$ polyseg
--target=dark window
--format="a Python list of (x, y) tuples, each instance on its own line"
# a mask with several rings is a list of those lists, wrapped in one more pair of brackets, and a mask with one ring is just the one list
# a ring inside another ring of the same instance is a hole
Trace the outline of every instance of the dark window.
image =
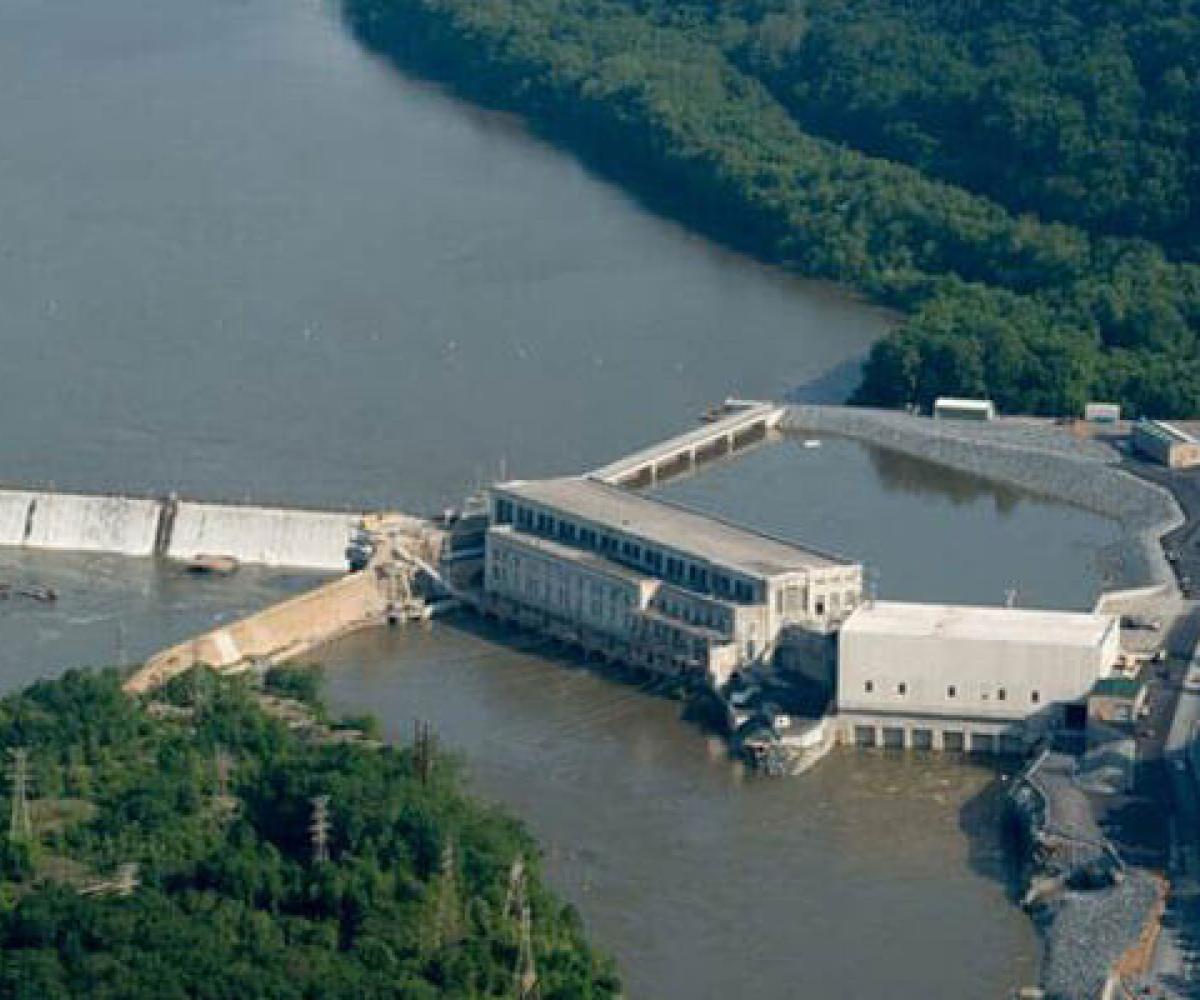
[(1036, 690), (1031, 692), (1031, 702), (1037, 704), (1040, 700), (1040, 693)]
[(997, 699), (1000, 701), (1006, 701), (1006, 689), (1000, 687), (997, 692)]
[(907, 691), (907, 686), (906, 682), (901, 682), (897, 684), (897, 693), (900, 695), (906, 695)]
[(874, 689), (873, 681), (867, 680), (864, 685), (864, 689), (866, 693), (872, 693)]
[(956, 688), (953, 684), (947, 687), (947, 697), (951, 699), (956, 698)]

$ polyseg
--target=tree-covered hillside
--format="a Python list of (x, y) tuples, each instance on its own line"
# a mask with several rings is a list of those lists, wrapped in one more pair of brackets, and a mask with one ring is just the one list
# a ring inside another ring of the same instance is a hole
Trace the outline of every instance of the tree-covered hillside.
[(1137, 413), (1180, 415), (1200, 410), (1200, 269), (1195, 264), (1198, 160), (1197, 17), (1191, 1), (1041, 0), (1030, 3), (918, 0), (343, 0), (347, 19), (360, 38), (407, 68), (447, 81), (471, 99), (514, 110), (661, 209), (736, 247), (808, 275), (838, 280), (904, 312), (906, 319), (871, 355), (859, 399), (889, 405), (930, 402), (938, 393), (991, 394), (1006, 410), (1075, 413), (1086, 398), (1115, 398)]
[(991, 196), (1009, 208), (1081, 225), (1095, 232), (1139, 236), (1164, 243), (1175, 256), (1200, 257), (1200, 22), (1191, 3), (1111, 0), (838, 0), (818, 3), (780, 3), (754, 26), (741, 52), (740, 65), (764, 81), (804, 127)]
[[(343, 738), (320, 725), (298, 736), (296, 704), (275, 703), (293, 725), (265, 713), (244, 685), (201, 674), (180, 680), (149, 712), (122, 694), (115, 673), (74, 673), (0, 702), (0, 746), (28, 752), (30, 818), (0, 843), (0, 996), (38, 1000), (86, 998), (512, 998), (526, 903), (531, 915), (529, 935), (542, 998), (610, 998), (619, 992), (610, 964), (589, 951), (576, 916), (548, 893), (539, 880), (535, 846), (517, 822), (464, 796), (452, 761), (426, 748), (393, 749)], [(314, 798), (328, 796), (327, 861), (314, 854)], [(119, 892), (128, 864), (136, 864), (136, 889)], [(521, 858), (526, 872), (513, 891), (513, 863)], [(2, 806), (9, 817), (14, 786), (10, 779)]]

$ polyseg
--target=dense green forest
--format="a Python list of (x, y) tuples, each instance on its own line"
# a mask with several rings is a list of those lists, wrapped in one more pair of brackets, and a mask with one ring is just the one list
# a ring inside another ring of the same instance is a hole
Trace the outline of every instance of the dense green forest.
[(1073, 414), (1087, 398), (1115, 398), (1139, 415), (1185, 415), (1200, 410), (1200, 239), (1200, 15), (1193, 0), (762, 0), (342, 0), (347, 20), (360, 39), (407, 69), (445, 81), (475, 101), (520, 112), (543, 134), (568, 147), (656, 207), (739, 249), (807, 275), (836, 280), (902, 312), (904, 320), (871, 354), (857, 399), (882, 405), (929, 404), (938, 393), (989, 394), (1006, 410)]
[[(389, 748), (322, 726), (299, 729), (264, 711), (247, 685), (200, 672), (175, 682), (148, 710), (123, 695), (115, 672), (75, 672), (0, 701), (0, 744), (26, 750), (29, 764), (29, 823), (17, 823), (0, 847), (0, 996), (46, 1000), (63, 997), (114, 998), (512, 998), (523, 928), (527, 928), (542, 998), (609, 998), (619, 994), (612, 966), (589, 950), (574, 911), (556, 901), (540, 883), (535, 845), (515, 821), (464, 796), (455, 763), (424, 740), (407, 748)], [(313, 799), (328, 795), (327, 860), (315, 853)], [(136, 888), (126, 894), (110, 890), (127, 864), (136, 864)], [(286, 694), (311, 693), (311, 682), (293, 679), (275, 686)], [(9, 816), (16, 782), (10, 778), (3, 807)], [(521, 858), (525, 875), (513, 880), (514, 861)]]

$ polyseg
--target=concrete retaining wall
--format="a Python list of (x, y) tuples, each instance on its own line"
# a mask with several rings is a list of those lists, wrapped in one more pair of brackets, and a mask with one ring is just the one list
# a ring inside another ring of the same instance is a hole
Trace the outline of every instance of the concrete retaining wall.
[(361, 515), (198, 503), (180, 502), (166, 554), (170, 558), (186, 560), (200, 554), (231, 556), (243, 562), (277, 566), (290, 566), (339, 571), (347, 567), (346, 550), (355, 529), (361, 520)]
[(201, 663), (222, 671), (235, 669), (252, 661), (279, 663), (305, 655), (315, 647), (382, 618), (386, 608), (385, 592), (372, 570), (348, 575), (250, 616), (174, 646), (152, 657), (125, 683), (125, 690), (132, 694), (146, 693)]
[(0, 544), (47, 549), (118, 553), (133, 556), (145, 556), (153, 553), (161, 507), (160, 501), (151, 499), (20, 491), (0, 491)]

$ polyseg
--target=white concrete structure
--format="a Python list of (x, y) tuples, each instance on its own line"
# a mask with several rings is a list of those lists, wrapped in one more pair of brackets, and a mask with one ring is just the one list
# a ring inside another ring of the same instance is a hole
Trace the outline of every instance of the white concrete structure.
[(80, 494), (0, 490), (0, 545), (47, 549), (115, 553), (132, 556), (147, 556), (153, 553), (162, 505), (155, 499)]
[(650, 485), (680, 473), (693, 471), (704, 462), (733, 454), (750, 445), (764, 440), (783, 418), (787, 407), (759, 401), (728, 399), (706, 424), (641, 450), (589, 473), (587, 477), (613, 485), (636, 487)]
[(994, 403), (990, 400), (982, 399), (969, 399), (949, 397), (941, 397), (935, 400), (933, 415), (936, 419), (951, 419), (985, 421), (989, 421), (995, 418), (996, 414)]
[(573, 478), (501, 484), (492, 488), (484, 586), (493, 610), (620, 660), (662, 671), (700, 669), (719, 683), (734, 669), (769, 659), (785, 626), (825, 632), (861, 603), (861, 565), (588, 478)]
[(1009, 750), (1067, 722), (1082, 724), (1086, 717), (1084, 701), (1097, 680), (1110, 674), (1119, 654), (1119, 621), (1115, 615), (984, 607), (875, 602), (857, 609), (843, 624), (839, 636), (837, 700), (840, 739), (862, 745), (905, 746), (936, 749)]
[(1134, 448), (1140, 453), (1171, 468), (1185, 468), (1200, 464), (1200, 442), (1191, 434), (1174, 424), (1163, 421), (1138, 420), (1133, 426), (1131, 437)]
[(1085, 404), (1084, 415), (1084, 420), (1090, 423), (1115, 424), (1121, 420), (1121, 409), (1120, 404), (1100, 402), (1089, 402)]
[(166, 555), (171, 559), (188, 560), (202, 554), (234, 557), (241, 562), (273, 566), (305, 568), (335, 572), (344, 571), (348, 568), (347, 550), (364, 515), (189, 502), (179, 502)]

